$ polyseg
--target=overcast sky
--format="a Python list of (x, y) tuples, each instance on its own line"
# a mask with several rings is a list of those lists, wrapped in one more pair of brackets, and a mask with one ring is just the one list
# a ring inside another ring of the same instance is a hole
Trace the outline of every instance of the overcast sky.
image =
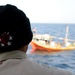
[(4, 5), (8, 3), (11, 4), (15, 5), (19, 8), (23, 10), (30, 19), (31, 22), (34, 23), (75, 23), (75, 0), (0, 0), (0, 5)]

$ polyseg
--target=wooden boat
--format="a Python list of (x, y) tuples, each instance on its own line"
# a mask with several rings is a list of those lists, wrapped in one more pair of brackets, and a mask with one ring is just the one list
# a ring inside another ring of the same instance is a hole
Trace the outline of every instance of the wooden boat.
[(34, 40), (29, 44), (31, 44), (33, 51), (37, 50), (50, 51), (57, 51), (70, 50), (75, 50), (75, 45), (71, 45), (64, 47), (60, 45), (57, 44), (56, 46), (52, 46), (48, 44), (39, 43), (41, 42), (39, 41), (34, 41)]
[[(67, 39), (68, 31), (68, 25), (66, 29), (66, 34), (65, 38), (63, 38), (59, 37), (59, 38), (55, 36), (51, 36), (48, 34), (35, 34), (33, 35), (33, 39), (30, 44), (32, 48), (33, 52), (34, 51), (40, 50), (45, 51), (55, 52), (60, 51), (71, 50), (75, 50), (75, 41), (74, 43), (75, 40)], [(60, 42), (56, 42), (51, 39), (55, 38), (59, 39), (64, 41), (62, 43)]]

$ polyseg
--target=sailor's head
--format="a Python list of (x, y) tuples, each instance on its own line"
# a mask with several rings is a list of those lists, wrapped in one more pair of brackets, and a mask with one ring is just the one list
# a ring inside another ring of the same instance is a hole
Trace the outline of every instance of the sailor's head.
[[(21, 49), (21, 48), (26, 46), (31, 42), (33, 35), (31, 29), (30, 23), (29, 19), (23, 11), (19, 9), (14, 5), (9, 4), (5, 4), (7, 5), (0, 6), (0, 52), (3, 53), (1, 52), (5, 52)], [(27, 47), (26, 48), (27, 50)]]

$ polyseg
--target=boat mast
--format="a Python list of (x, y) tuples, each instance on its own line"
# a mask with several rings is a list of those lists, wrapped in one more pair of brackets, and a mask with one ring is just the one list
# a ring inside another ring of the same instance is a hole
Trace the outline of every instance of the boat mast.
[(67, 24), (66, 30), (65, 41), (65, 43), (68, 42), (68, 32), (69, 28)]

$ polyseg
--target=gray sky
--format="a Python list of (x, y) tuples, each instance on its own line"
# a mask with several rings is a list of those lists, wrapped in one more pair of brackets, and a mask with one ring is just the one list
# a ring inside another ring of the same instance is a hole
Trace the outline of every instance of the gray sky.
[(75, 23), (75, 0), (0, 0), (0, 5), (3, 5), (8, 3), (11, 4), (15, 5), (24, 11), (28, 17), (29, 17), (31, 22), (34, 23), (38, 22), (36, 23), (40, 22), (38, 23)]

